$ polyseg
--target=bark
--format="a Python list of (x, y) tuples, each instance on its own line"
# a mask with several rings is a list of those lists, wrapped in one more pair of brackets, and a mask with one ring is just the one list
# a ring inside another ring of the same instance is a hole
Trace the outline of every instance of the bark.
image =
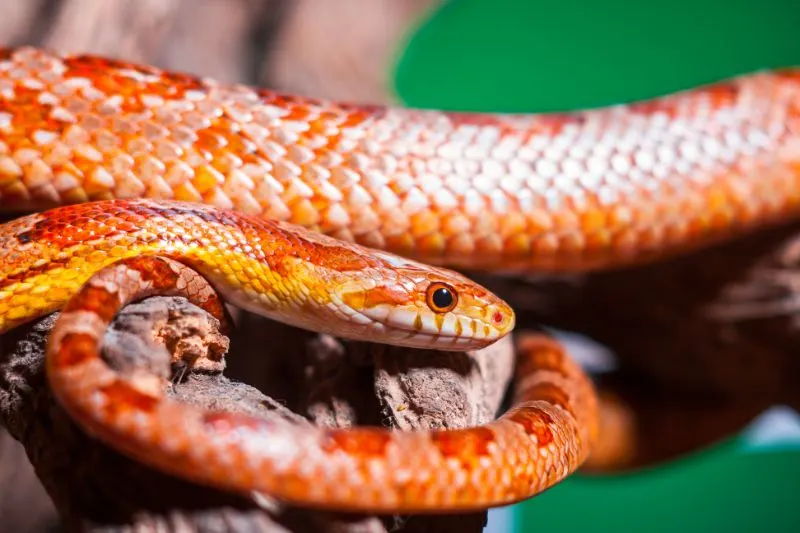
[[(237, 355), (230, 358), (229, 375), (246, 375), (253, 385), (231, 380), (222, 373), (229, 362), (222, 356), (230, 341), (219, 333), (215, 319), (181, 299), (154, 297), (125, 308), (105, 336), (104, 354), (112, 365), (125, 371), (142, 366), (160, 375), (172, 375), (174, 384), (168, 394), (182, 401), (265, 417), (284, 417), (299, 423), (344, 427), (360, 424), (382, 425), (394, 428), (437, 427), (462, 427), (486, 422), (494, 417), (511, 374), (513, 356), (510, 341), (470, 354), (425, 352), (361, 343), (345, 343), (242, 313), (231, 344)], [(84, 434), (51, 397), (43, 372), (43, 352), (54, 315), (11, 331), (2, 338), (4, 372), (0, 384), (0, 420), (14, 438), (20, 441), (68, 530), (108, 531), (333, 531), (438, 530), (456, 523), (461, 530), (481, 530), (486, 513), (427, 517), (379, 517), (332, 514), (294, 507), (264, 497), (256, 500), (194, 485), (160, 473), (124, 457)], [(177, 363), (168, 369), (169, 353), (193, 364), (191, 369)]]
[[(599, 370), (600, 383), (608, 387), (604, 439), (593, 458), (599, 468), (627, 468), (679, 455), (737, 430), (765, 406), (779, 401), (797, 406), (800, 375), (798, 305), (800, 240), (796, 226), (761, 232), (753, 237), (652, 266), (554, 280), (482, 279), (511, 301), (520, 314), (517, 328), (543, 323), (587, 334), (612, 349), (617, 371)], [(258, 84), (317, 96), (376, 102), (392, 101), (385, 74), (403, 31), (438, 0), (391, 1), (351, 0), (340, 2), (257, 0), (0, 0), (0, 41), (5, 45), (32, 44), (135, 60), (230, 81)], [(83, 435), (51, 401), (41, 369), (41, 348), (52, 317), (0, 338), (0, 413), (2, 423), (24, 447), (0, 430), (0, 525), (10, 531), (46, 531), (59, 521), (47, 493), (69, 525), (99, 530), (162, 530), (267, 531), (271, 530), (378, 531), (393, 527), (439, 530), (479, 529), (485, 514), (412, 518), (340, 516), (275, 505), (266, 509), (248, 500), (183, 483), (126, 460)], [(510, 368), (510, 351), (473, 359), (351, 344), (286, 328), (243, 313), (232, 346), (236, 356), (225, 359), (227, 378), (222, 377), (220, 361), (207, 357), (207, 371), (191, 373), (174, 391), (184, 400), (223, 402), (228, 408), (273, 416), (305, 416), (323, 425), (382, 424), (397, 428), (466, 426), (492, 418)], [(173, 327), (174, 348), (200, 353), (209, 346), (225, 345), (206, 316), (176, 300), (152, 299), (124, 311), (116, 328), (134, 328), (110, 343), (126, 338), (138, 351), (156, 322)], [(265, 376), (256, 389), (231, 380)], [(22, 454), (26, 453), (48, 493), (44, 491)], [(603, 350), (591, 345), (589, 365)], [(580, 346), (570, 342), (570, 351), (581, 354)], [(159, 321), (169, 309), (172, 318)]]
[[(275, 88), (355, 100), (369, 94), (371, 101), (387, 101), (385, 73), (395, 45), (403, 30), (431, 1), (393, 3), (350, 0), (345, 10), (318, 9), (319, 2), (264, 0), (180, 0), (132, 2), (125, 0), (0, 0), (0, 41), (4, 45), (32, 44), (75, 52), (91, 52), (204, 75), (227, 81), (267, 85)], [(310, 335), (243, 314), (234, 344), (237, 355), (229, 359), (231, 377), (272, 376), (265, 390), (274, 400), (251, 387), (227, 381), (219, 375), (192, 375), (175, 390), (183, 399), (201, 402), (212, 399), (236, 410), (290, 415), (289, 404), (318, 423), (343, 426), (359, 423), (376, 423), (399, 428), (467, 426), (493, 417), (511, 368), (510, 346), (484, 360), (379, 349), (372, 364), (372, 346), (343, 346), (333, 339)], [(271, 530), (352, 530), (379, 531), (397, 525), (409, 530), (453, 528), (480, 529), (486, 513), (448, 517), (403, 518), (343, 517), (280, 507), (268, 512), (248, 501), (174, 481), (120, 457), (82, 435), (50, 400), (41, 370), (41, 347), (51, 318), (1, 338), (2, 421), (24, 445), (37, 473), (68, 525), (122, 531), (138, 525), (145, 530), (211, 529), (232, 531)], [(2, 456), (0, 466), (0, 524), (14, 524), (14, 531), (41, 531), (55, 523), (55, 513), (25, 464), (18, 461), (22, 448), (0, 431)], [(116, 327), (134, 327), (144, 340), (155, 317), (176, 303), (153, 300), (124, 312)], [(198, 332), (184, 341), (200, 349), (208, 339)], [(341, 364), (351, 352), (360, 354), (360, 365)], [(129, 331), (125, 338), (136, 348), (141, 337)], [(181, 313), (203, 323), (189, 308), (178, 307)], [(370, 53), (366, 63), (356, 57), (366, 45)], [(178, 333), (186, 326), (172, 318)], [(269, 346), (269, 354), (251, 352)], [(110, 342), (110, 355), (115, 351), (116, 338)], [(311, 47), (302, 35), (314, 37)], [(330, 54), (337, 47), (347, 53)]]

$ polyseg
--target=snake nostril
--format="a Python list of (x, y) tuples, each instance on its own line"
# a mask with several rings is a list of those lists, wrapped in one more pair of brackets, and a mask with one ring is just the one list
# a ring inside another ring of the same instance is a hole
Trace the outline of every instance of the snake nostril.
[(503, 319), (503, 315), (500, 311), (496, 311), (493, 315), (492, 319), (494, 323), (494, 324), (498, 325), (502, 323)]

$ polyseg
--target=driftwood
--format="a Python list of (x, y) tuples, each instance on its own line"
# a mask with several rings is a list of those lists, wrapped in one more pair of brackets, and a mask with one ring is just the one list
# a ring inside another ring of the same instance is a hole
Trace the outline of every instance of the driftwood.
[[(182, 401), (260, 416), (288, 418), (299, 424), (312, 423), (296, 413), (308, 413), (314, 424), (343, 427), (364, 423), (406, 429), (421, 427), (461, 427), (482, 423), (494, 417), (511, 374), (513, 356), (510, 341), (471, 354), (416, 351), (362, 343), (342, 343), (330, 337), (313, 334), (242, 313), (233, 340), (230, 374), (259, 379), (258, 388), (223, 377), (229, 340), (218, 332), (216, 321), (182, 299), (154, 297), (125, 308), (106, 335), (104, 352), (111, 365), (124, 369), (143, 366), (163, 377), (176, 376), (168, 394)], [(300, 509), (264, 499), (255, 500), (200, 487), (158, 473), (116, 453), (83, 433), (53, 401), (43, 375), (42, 358), (47, 335), (55, 315), (12, 331), (2, 338), (4, 372), (0, 384), (0, 420), (22, 444), (66, 526), (73, 530), (127, 531), (139, 526), (145, 530), (221, 531), (382, 531), (390, 529), (413, 531), (457, 525), (463, 531), (482, 529), (485, 513), (436, 517), (383, 517), (343, 516)], [(171, 351), (178, 359), (194, 361), (192, 368), (168, 367)]]
[[(617, 353), (626, 355), (625, 340), (643, 350), (641, 359), (621, 357), (621, 370), (600, 380), (607, 391), (605, 436), (588, 467), (597, 469), (626, 468), (671, 457), (735, 432), (766, 406), (779, 402), (797, 406), (798, 375), (793, 348), (798, 345), (795, 308), (798, 240), (788, 229), (769, 231), (715, 249), (629, 272), (588, 276), (577, 283), (560, 286), (550, 282), (533, 286), (538, 297), (519, 300), (529, 308), (520, 317), (521, 327), (533, 320), (569, 325), (619, 343)], [(137, 360), (152, 365), (159, 360), (151, 338), (195, 361), (193, 373), (174, 367), (172, 372), (184, 376), (171, 393), (186, 401), (268, 416), (282, 416), (309, 424), (295, 413), (304, 413), (316, 424), (345, 427), (357, 424), (386, 425), (400, 429), (420, 427), (461, 427), (484, 422), (494, 416), (510, 376), (512, 352), (508, 342), (471, 356), (423, 352), (359, 343), (346, 343), (273, 323), (241, 312), (232, 345), (235, 356), (220, 359), (229, 344), (206, 314), (178, 299), (153, 298), (125, 309), (108, 335), (106, 355), (126, 366)], [(76, 528), (114, 531), (140, 527), (145, 530), (306, 531), (350, 531), (482, 529), (484, 513), (443, 517), (370, 517), (333, 515), (237, 497), (174, 480), (128, 460), (86, 437), (51, 400), (42, 372), (42, 347), (53, 318), (11, 331), (1, 339), (0, 421), (23, 446), (66, 525)], [(704, 363), (690, 368), (710, 372), (721, 364), (732, 382), (710, 380), (711, 386), (703, 390), (700, 377), (658, 372), (674, 344), (712, 343), (719, 329), (732, 329), (740, 342), (696, 354)], [(639, 313), (659, 315), (664, 330), (643, 338), (632, 329), (616, 329), (619, 317), (638, 317)], [(753, 360), (727, 356), (748, 343), (769, 353), (766, 368), (777, 367), (775, 371), (753, 372)], [(519, 281), (497, 290), (514, 299), (526, 296)], [(221, 376), (227, 364), (230, 377), (263, 378), (254, 388)], [(162, 354), (160, 372), (166, 376), (168, 357)], [(625, 294), (617, 300), (604, 300), (596, 295)], [(763, 327), (773, 334), (769, 343), (762, 342)], [(696, 276), (707, 281), (700, 288), (690, 285)], [(646, 361), (655, 361), (654, 372), (648, 372)], [(763, 309), (771, 309), (774, 316), (763, 318)], [(765, 380), (752, 388), (752, 378)]]
[[(587, 334), (614, 349), (619, 371), (599, 374), (607, 399), (604, 437), (622, 437), (601, 442), (590, 466), (602, 469), (630, 467), (675, 456), (738, 430), (765, 406), (781, 401), (797, 407), (800, 376), (798, 305), (800, 240), (795, 227), (766, 231), (737, 242), (653, 266), (558, 280), (483, 279), (517, 307), (520, 327), (543, 323)], [(95, 52), (238, 82), (252, 83), (318, 96), (373, 102), (391, 101), (385, 77), (395, 42), (418, 15), (438, 0), (336, 0), (336, 9), (315, 0), (28, 0), (0, 0), (0, 44), (33, 44), (78, 52)], [(233, 356), (217, 359), (227, 342), (207, 316), (180, 300), (153, 298), (126, 309), (115, 324), (119, 332), (109, 340), (110, 358), (136, 348), (146, 362), (153, 351), (142, 348), (154, 329), (168, 333), (169, 348), (192, 351), (207, 368), (187, 374), (172, 392), (187, 401), (223, 403), (229, 409), (296, 418), (301, 413), (324, 425), (377, 424), (400, 428), (473, 425), (493, 417), (510, 370), (510, 347), (501, 348), (498, 359), (443, 356), (352, 343), (346, 344), (241, 314), (231, 347)], [(58, 530), (58, 512), (68, 526), (95, 530), (186, 531), (380, 531), (391, 529), (479, 531), (485, 513), (447, 517), (386, 517), (340, 516), (257, 502), (174, 480), (117, 455), (80, 432), (49, 397), (41, 366), (41, 345), (53, 317), (0, 337), (0, 420), (10, 433), (0, 432), (0, 531), (38, 532)], [(249, 381), (257, 389), (229, 379)], [(220, 375), (224, 361), (228, 378)]]
[[(388, 101), (385, 75), (394, 44), (410, 20), (436, 0), (405, 2), (365, 0), (337, 0), (338, 9), (319, 12), (317, 1), (243, 0), (35, 0), (0, 0), (0, 44), (7, 46), (28, 44), (75, 52), (90, 52), (210, 76), (225, 81), (258, 84), (290, 91), (355, 100)], [(141, 517), (130, 517), (130, 523), (166, 526), (159, 530), (186, 530), (183, 525), (215, 527), (215, 531), (264, 530), (283, 519), (254, 509), (253, 503), (236, 500), (229, 511), (223, 507), (232, 498), (181, 485), (124, 461), (87, 440), (55, 409), (39, 407), (50, 405), (39, 366), (41, 355), (30, 342), (21, 355), (14, 341), (0, 338), (0, 367), (3, 422), (22, 443), (62, 514), (73, 523), (105, 524), (99, 512), (117, 516), (120, 530), (125, 523), (123, 516), (149, 493), (165, 512), (160, 516), (144, 502)], [(446, 374), (464, 374), (464, 359), (427, 370), (413, 367), (414, 355), (403, 362), (409, 368), (393, 368), (389, 353), (375, 356), (388, 361), (375, 376), (367, 367), (337, 375), (344, 349), (334, 341), (308, 337), (290, 329), (260, 323), (246, 330), (259, 337), (236, 344), (243, 350), (268, 346), (287, 352), (295, 362), (301, 353), (316, 354), (321, 360), (317, 370), (328, 376), (305, 376), (299, 380), (275, 379), (274, 397), (302, 407), (293, 396), (311, 391), (305, 411), (321, 422), (333, 425), (352, 423), (358, 406), (361, 418), (372, 412), (371, 423), (393, 423), (389, 412), (369, 411), (383, 401), (395, 404), (408, 394), (411, 406), (393, 424), (404, 429), (419, 424), (461, 425), (487, 419), (493, 400), (476, 402), (491, 379), (473, 374), (472, 381), (457, 379), (436, 395), (449, 398), (448, 405), (459, 406), (457, 417), (429, 409), (438, 402), (417, 392), (420, 381), (438, 385), (450, 381)], [(0, 531), (42, 532), (57, 526), (56, 512), (24, 457), (24, 449), (0, 427)], [(270, 361), (286, 359), (280, 353), (270, 358), (243, 354), (230, 358), (234, 376), (281, 376), (279, 368), (273, 375)], [(212, 380), (216, 393), (239, 391), (231, 406), (261, 405), (258, 391), (237, 386), (230, 390)], [(295, 511), (287, 513), (311, 524), (300, 529), (332, 530), (338, 521)], [(342, 517), (342, 530), (383, 528), (374, 520), (356, 519), (357, 528)], [(32, 335), (41, 342), (48, 320), (14, 335)], [(181, 507), (171, 498), (187, 490), (181, 501), (197, 510), (190, 513), (170, 512)], [(87, 486), (83, 473), (109, 472)], [(361, 389), (335, 385), (345, 379), (361, 383)], [(192, 397), (192, 380), (176, 389)], [(465, 519), (477, 530), (483, 513)], [(127, 490), (111, 490), (111, 482), (124, 481)], [(366, 398), (361, 405), (350, 397), (355, 390)], [(503, 378), (498, 375), (493, 383), (499, 395)], [(303, 39), (313, 31), (314, 40)], [(340, 391), (342, 399), (330, 395)], [(324, 364), (327, 355), (331, 369)]]

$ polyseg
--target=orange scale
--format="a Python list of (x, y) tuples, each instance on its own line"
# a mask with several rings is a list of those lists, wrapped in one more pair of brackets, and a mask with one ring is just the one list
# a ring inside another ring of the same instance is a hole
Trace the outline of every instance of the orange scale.
[(97, 340), (92, 334), (78, 333), (70, 333), (65, 335), (61, 340), (59, 348), (52, 359), (52, 364), (57, 367), (70, 367), (82, 364), (96, 357), (96, 350)]
[(283, 120), (290, 121), (304, 121), (311, 115), (310, 111), (307, 106), (299, 105), (294, 105), (289, 108), (289, 113), (282, 117)]
[(440, 220), (436, 213), (428, 209), (420, 211), (410, 217), (411, 231), (412, 235), (416, 238), (419, 238), (427, 236), (440, 230)]
[(99, 391), (107, 396), (108, 400), (102, 407), (104, 417), (108, 419), (114, 419), (128, 411), (132, 410), (144, 412), (150, 412), (155, 411), (160, 402), (159, 398), (141, 392), (126, 382), (121, 380), (116, 380), (110, 384), (100, 388)]
[(371, 429), (354, 429), (336, 430), (334, 429), (327, 431), (323, 438), (322, 448), (326, 453), (342, 452), (351, 455), (370, 457), (381, 456), (385, 455), (386, 448), (391, 441), (391, 437), (387, 432), (383, 431), (370, 430)]
[(440, 256), (445, 250), (447, 246), (447, 243), (444, 237), (439, 233), (432, 233), (434, 234), (427, 235), (417, 240), (417, 248), (422, 254), (433, 256)]
[(503, 243), (500, 237), (495, 234), (493, 234), (477, 239), (475, 247), (479, 254), (496, 255), (502, 253), (503, 247)]
[[(120, 106), (121, 112), (128, 114), (136, 114), (148, 112), (148, 108), (141, 101), (138, 97), (129, 97), (124, 99)], [(133, 89), (131, 89), (130, 95), (135, 95), (138, 93), (133, 91)]]
[(503, 252), (506, 256), (515, 257), (526, 256), (530, 254), (531, 248), (531, 237), (522, 232), (509, 236), (504, 242), (503, 247)]
[(473, 428), (432, 433), (430, 438), (432, 443), (445, 458), (455, 458), (469, 465), (481, 458), (489, 454), (489, 445), (495, 442), (495, 433), (489, 429), (481, 427)]
[[(89, 197), (83, 189), (79, 187), (74, 187), (76, 188), (69, 189), (60, 193), (61, 197), (65, 204), (72, 204), (83, 203), (89, 201)], [(5, 192), (2, 196), (5, 197)]]
[(537, 446), (541, 448), (550, 445), (554, 439), (554, 435), (551, 428), (555, 421), (549, 415), (540, 409), (526, 408), (511, 414), (506, 418), (521, 425), (527, 435), (536, 437)]
[(475, 242), (473, 238), (465, 233), (461, 233), (453, 236), (448, 239), (445, 246), (445, 249), (448, 255), (457, 256), (469, 256), (473, 254), (475, 249)]
[(49, 117), (49, 109), (45, 107), (36, 105), (23, 106), (15, 111), (11, 122), (13, 126), (27, 130), (39, 129), (41, 123), (55, 123)]
[(227, 139), (222, 135), (209, 129), (201, 130), (196, 132), (196, 138), (195, 143), (196, 147), (202, 150), (214, 151), (222, 148), (227, 145)]

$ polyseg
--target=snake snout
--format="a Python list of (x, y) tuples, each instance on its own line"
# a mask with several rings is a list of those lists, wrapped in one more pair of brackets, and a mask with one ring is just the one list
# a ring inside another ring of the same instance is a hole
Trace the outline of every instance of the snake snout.
[(485, 320), (492, 328), (498, 332), (500, 338), (514, 330), (516, 318), (512, 307), (503, 301), (498, 301), (498, 303), (487, 306), (485, 316)]

